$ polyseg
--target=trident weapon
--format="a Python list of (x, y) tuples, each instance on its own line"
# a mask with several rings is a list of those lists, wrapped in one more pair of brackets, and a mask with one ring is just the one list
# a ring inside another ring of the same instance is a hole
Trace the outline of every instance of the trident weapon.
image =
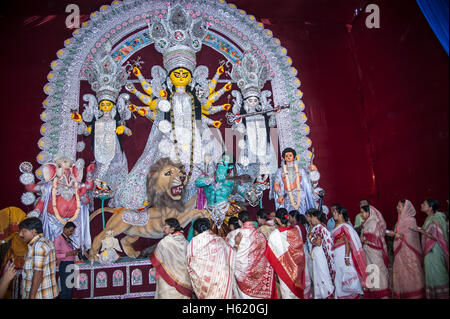
[(281, 106), (278, 108), (274, 108), (262, 111), (249, 113), (247, 114), (241, 114), (237, 115), (228, 111), (225, 115), (227, 122), (230, 126), (235, 125), (236, 121), (239, 119), (253, 116), (258, 115), (265, 114), (273, 112), (276, 112), (280, 110), (290, 108), (290, 104), (286, 106)]

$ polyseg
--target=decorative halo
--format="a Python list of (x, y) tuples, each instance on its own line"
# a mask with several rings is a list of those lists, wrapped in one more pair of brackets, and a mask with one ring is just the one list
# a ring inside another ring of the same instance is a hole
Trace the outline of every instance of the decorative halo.
[(35, 176), (40, 180), (43, 180), (43, 166), (39, 167), (35, 172)]
[(158, 103), (158, 109), (162, 112), (169, 112), (171, 108), (171, 105), (169, 101), (165, 100), (160, 100)]
[(20, 172), (23, 173), (31, 173), (33, 168), (32, 164), (31, 163), (26, 161), (27, 162), (22, 162), (19, 167)]

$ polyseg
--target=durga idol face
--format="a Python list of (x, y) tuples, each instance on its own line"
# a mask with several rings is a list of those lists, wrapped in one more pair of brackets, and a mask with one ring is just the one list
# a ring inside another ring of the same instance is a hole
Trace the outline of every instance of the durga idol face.
[(170, 79), (174, 86), (177, 87), (186, 87), (192, 80), (191, 72), (186, 69), (182, 68), (180, 68), (173, 70), (170, 74)]
[(100, 110), (106, 113), (107, 113), (111, 112), (112, 108), (113, 108), (114, 104), (113, 102), (106, 100), (104, 100), (100, 102), (99, 105)]

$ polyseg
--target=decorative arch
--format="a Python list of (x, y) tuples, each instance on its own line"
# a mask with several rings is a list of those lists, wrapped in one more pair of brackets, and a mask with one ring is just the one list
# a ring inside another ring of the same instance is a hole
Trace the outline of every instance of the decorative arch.
[[(43, 164), (51, 160), (58, 152), (76, 158), (76, 152), (84, 150), (84, 142), (77, 142), (77, 135), (83, 133), (79, 130), (78, 123), (71, 119), (71, 111), (79, 111), (80, 91), (80, 81), (85, 80), (85, 72), (95, 55), (109, 40), (112, 45), (117, 63), (121, 65), (134, 53), (152, 43), (147, 30), (147, 18), (153, 14), (164, 16), (167, 12), (167, 1), (155, 0), (117, 0), (108, 5), (104, 5), (90, 15), (90, 20), (83, 23), (81, 27), (73, 32), (73, 36), (64, 42), (64, 47), (57, 52), (57, 59), (51, 63), (51, 70), (47, 77), (48, 81), (43, 90), (49, 96), (42, 102), (45, 109), (41, 114), (42, 124), (40, 131), (43, 136), (37, 144), (41, 151), (37, 156), (38, 163)], [(292, 65), (292, 60), (287, 54), (287, 49), (281, 46), (281, 42), (253, 16), (222, 0), (181, 0), (172, 3), (180, 3), (190, 10), (192, 17), (204, 16), (210, 24), (209, 32), (202, 42), (224, 55), (228, 60), (238, 61), (244, 52), (253, 54), (261, 63), (269, 65), (272, 72), (271, 86), (275, 105), (290, 105), (289, 109), (276, 113), (280, 148), (293, 147), (298, 151), (301, 165), (305, 167), (310, 163), (313, 153), (308, 149), (313, 145), (308, 136), (310, 131), (304, 111), (305, 105), (302, 100), (303, 92), (299, 89), (301, 82), (297, 76), (298, 72)], [(42, 171), (38, 169), (35, 176), (42, 179)]]

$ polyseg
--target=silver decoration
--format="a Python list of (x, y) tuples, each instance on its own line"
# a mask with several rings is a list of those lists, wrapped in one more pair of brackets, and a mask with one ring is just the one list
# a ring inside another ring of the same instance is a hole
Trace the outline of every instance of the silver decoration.
[(171, 123), (166, 120), (161, 120), (158, 125), (159, 129), (163, 134), (167, 134), (171, 132)]
[(35, 175), (38, 179), (42, 181), (44, 180), (43, 173), (43, 166), (39, 167), (35, 172)]
[(27, 214), (28, 219), (29, 218), (34, 217), (38, 217), (39, 219), (40, 215), (40, 212), (37, 210), (33, 210)]
[(241, 149), (245, 149), (247, 146), (247, 144), (244, 139), (240, 139), (242, 140), (239, 140), (238, 145), (239, 148)]
[(207, 67), (203, 65), (199, 65), (195, 70), (193, 74), (193, 80), (192, 86), (196, 87), (197, 83), (203, 90), (207, 91), (208, 89), (208, 77), (209, 71)]
[(87, 94), (83, 95), (83, 100), (90, 103), (84, 105), (84, 110), (82, 114), (82, 117), (85, 122), (89, 122), (93, 121), (94, 115), (96, 120), (100, 117), (100, 113), (97, 107), (98, 103), (96, 98), (94, 95), (90, 94)]
[(36, 199), (35, 195), (31, 192), (25, 192), (27, 193), (23, 193), (23, 195), (21, 197), (21, 201), (24, 205), (28, 206), (33, 204)]
[(19, 169), (21, 173), (31, 173), (33, 168), (33, 165), (29, 162), (25, 161), (20, 164)]
[(193, 18), (186, 9), (179, 4), (173, 6), (169, 6), (167, 16), (163, 18), (159, 18), (156, 16), (152, 17), (152, 22), (148, 25), (150, 36), (155, 40), (155, 49), (159, 52), (163, 54), (163, 60), (164, 68), (169, 72), (176, 68), (181, 67), (187, 68), (192, 74), (196, 66), (196, 60), (195, 53), (201, 50), (202, 42), (208, 28), (206, 21), (202, 18)]
[(116, 127), (116, 121), (111, 118), (107, 119), (103, 117), (95, 122), (95, 139), (94, 148), (95, 158), (99, 163), (103, 164), (110, 163), (113, 159), (115, 155), (115, 146), (117, 138), (115, 133)]
[(25, 173), (21, 175), (19, 179), (22, 184), (25, 185), (29, 185), (34, 183), (35, 179), (34, 175), (31, 173)]
[(171, 108), (171, 105), (169, 101), (165, 100), (160, 100), (158, 103), (158, 109), (162, 112), (169, 112)]
[(157, 65), (156, 65), (152, 67), (151, 72), (152, 78), (151, 85), (153, 89), (153, 91), (159, 95), (159, 91), (166, 89), (166, 87), (164, 83), (167, 77), (167, 71), (162, 68), (161, 66)]
[(310, 179), (311, 182), (314, 183), (318, 182), (320, 178), (320, 174), (319, 172), (315, 170), (316, 171), (310, 171), (309, 175)]
[(170, 143), (168, 140), (164, 139), (159, 142), (158, 148), (162, 155), (168, 156), (170, 155), (173, 148), (173, 143)]
[(86, 146), (84, 141), (79, 141), (78, 143), (77, 141), (76, 149), (78, 153), (79, 151), (79, 153), (83, 151), (85, 149), (85, 145)]
[(263, 191), (265, 190), (265, 186), (260, 184), (254, 184), (250, 189), (245, 192), (245, 198), (252, 207), (256, 207), (260, 202), (261, 199), (263, 195)]
[(260, 98), (261, 94), (261, 90), (266, 82), (266, 81), (270, 79), (270, 69), (266, 66), (262, 65), (257, 58), (250, 54), (245, 54), (245, 55), (240, 64), (233, 65), (233, 69), (231, 73), (231, 77), (237, 84), (242, 93), (243, 98), (245, 99), (251, 96), (255, 96)]
[(120, 94), (117, 100), (117, 109), (119, 114), (121, 118), (121, 120), (126, 121), (130, 119), (131, 117), (131, 112), (128, 107), (130, 99), (130, 98), (129, 94), (123, 93), (124, 94)]
[(150, 215), (149, 216), (148, 210), (142, 211), (126, 210), (122, 216), (122, 220), (127, 224), (134, 226), (144, 226), (148, 223)]
[(74, 164), (78, 171), (78, 180), (77, 178), (78, 183), (81, 183), (83, 175), (83, 171), (85, 166), (85, 162), (84, 159), (80, 158), (78, 158), (75, 162), (75, 164)]
[(44, 164), (50, 161), (52, 157), (51, 156), (48, 152), (44, 151), (43, 151), (39, 153), (36, 159), (39, 164)]

